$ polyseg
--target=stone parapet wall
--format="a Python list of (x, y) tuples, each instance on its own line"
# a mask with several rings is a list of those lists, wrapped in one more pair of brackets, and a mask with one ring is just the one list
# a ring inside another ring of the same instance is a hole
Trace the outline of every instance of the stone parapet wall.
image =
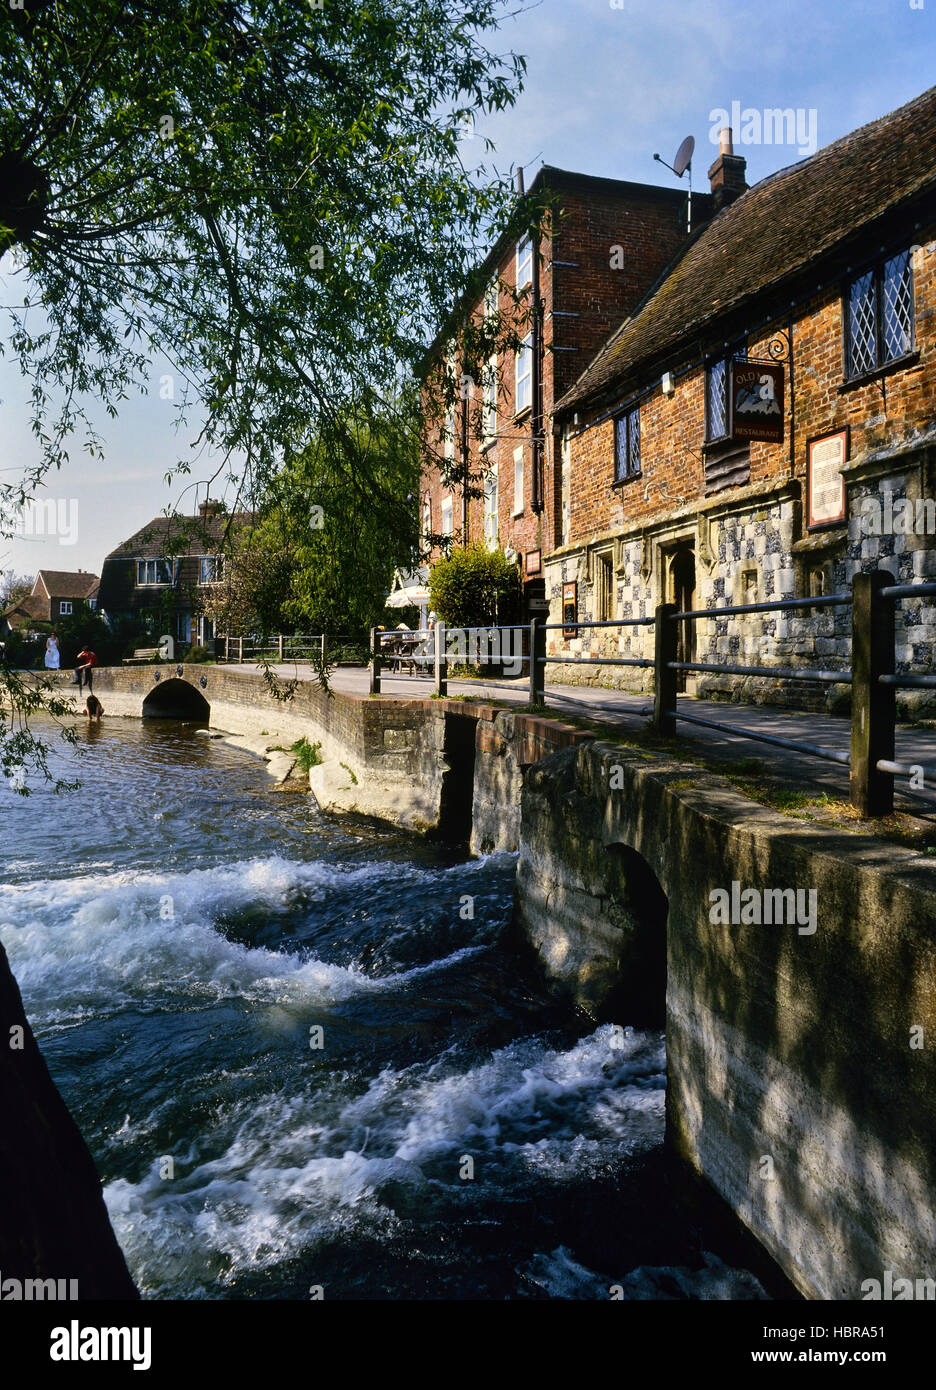
[[(712, 1185), (807, 1298), (856, 1299), (866, 1278), (936, 1278), (936, 1050), (936, 870), (927, 858), (872, 838), (803, 825), (745, 800), (721, 779), (704, 774), (687, 779), (685, 766), (596, 742), (556, 754), (529, 771), (523, 791), (517, 899), (521, 925), (556, 982), (593, 1013), (626, 1025), (632, 1017), (612, 1010), (624, 984), (656, 990), (647, 935), (666, 936), (667, 1140)], [(739, 889), (815, 891), (815, 931), (807, 915), (775, 925), (712, 924), (711, 892)], [(649, 883), (666, 895), (667, 908), (640, 921)]]

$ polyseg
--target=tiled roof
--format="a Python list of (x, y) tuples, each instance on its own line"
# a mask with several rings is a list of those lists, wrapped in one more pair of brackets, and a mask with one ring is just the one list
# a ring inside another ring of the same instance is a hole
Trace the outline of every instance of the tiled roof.
[(638, 376), (640, 368), (679, 346), (680, 339), (702, 338), (725, 315), (803, 271), (890, 210), (928, 190), (936, 192), (936, 86), (898, 110), (847, 135), (808, 158), (761, 181), (724, 209), (704, 228), (636, 313), (621, 326), (558, 404), (558, 410), (599, 398), (625, 377)]
[(2, 616), (11, 622), (11, 626), (17, 626), (11, 620), (18, 616), (27, 619), (31, 618), (38, 621), (49, 621), (49, 603), (39, 596), (27, 596), (13, 604), (3, 611)]
[(99, 576), (84, 571), (66, 572), (41, 569), (37, 575), (37, 581), (41, 578), (51, 598), (78, 599), (87, 599), (99, 585)]
[[(169, 546), (173, 543), (186, 542), (177, 553), (205, 555), (206, 540), (220, 540), (232, 518), (227, 514), (201, 518), (191, 518), (158, 516), (113, 550), (105, 559), (144, 558), (162, 558), (169, 554)], [(239, 522), (245, 519), (243, 515), (237, 513), (232, 520)]]

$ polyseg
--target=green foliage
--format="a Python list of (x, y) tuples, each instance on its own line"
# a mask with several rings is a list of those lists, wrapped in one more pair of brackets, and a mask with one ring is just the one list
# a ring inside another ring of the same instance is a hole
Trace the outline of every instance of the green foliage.
[(73, 614), (58, 619), (52, 627), (58, 635), (62, 667), (72, 666), (79, 651), (88, 646), (96, 654), (101, 665), (111, 664), (117, 657), (121, 644), (98, 613), (88, 608), (86, 602), (75, 603)]
[(289, 629), (316, 632), (363, 634), (380, 620), (395, 568), (415, 565), (418, 554), (418, 523), (419, 453), (417, 443), (418, 421), (414, 392), (398, 395), (394, 413), (372, 418), (355, 413), (345, 417), (340, 441), (316, 439), (288, 463), (268, 491), (267, 504), (254, 541), (269, 554), (287, 556), (290, 567), (289, 592), (283, 607)]
[(501, 550), (492, 550), (480, 543), (453, 552), (449, 557), (439, 560), (429, 573), (430, 604), (446, 626), (461, 628), (508, 624), (516, 621), (519, 613), (521, 592), (519, 570)]
[[(387, 569), (378, 564), (379, 527), (364, 524), (369, 507), (387, 520), (381, 497), (383, 454), (349, 443), (349, 418), (369, 429), (390, 417), (401, 436), (413, 430), (398, 393), (422, 371), (426, 345), (470, 285), (492, 235), (509, 222), (516, 200), (511, 175), (465, 166), (464, 126), (472, 113), (501, 110), (514, 103), (525, 67), (521, 57), (486, 47), (510, 7), (497, 0), (330, 0), (315, 8), (298, 0), (207, 0), (155, 5), (146, 0), (59, 4), (28, 0), (23, 8), (3, 4), (0, 22), (0, 253), (14, 276), (0, 331), (0, 352), (12, 355), (31, 390), (32, 430), (41, 454), (17, 482), (0, 481), (0, 517), (14, 515), (78, 440), (93, 457), (104, 452), (90, 415), (101, 406), (112, 417), (132, 391), (156, 391), (168, 366), (178, 426), (188, 434), (174, 470), (185, 475), (205, 448), (243, 506), (258, 504), (283, 463), (312, 447), (332, 476), (321, 505), (336, 521), (335, 533), (297, 544), (296, 614), (341, 623), (366, 622)], [(362, 567), (359, 598), (348, 582), (356, 535)]]
[(0, 38), (0, 250), (17, 247), (24, 278), (21, 310), (11, 310), (10, 344), (32, 389), (37, 433), (46, 457), (28, 484), (59, 460), (80, 423), (95, 450), (100, 444), (81, 402), (91, 395), (113, 414), (131, 390), (153, 388), (153, 359), (162, 355), (177, 369), (179, 414), (205, 420), (199, 437), (254, 475), (271, 476), (283, 441), (328, 434), (348, 402), (391, 396), (402, 374), (411, 375), (515, 199), (510, 176), (465, 166), (464, 126), (470, 113), (504, 109), (516, 99), (525, 63), (514, 54), (485, 47), (507, 9), (502, 0), (330, 0), (315, 9), (299, 0), (206, 0), (153, 6), (148, 0), (97, 0), (92, 4), (44, 5), (33, 2), (23, 10), (4, 4)]
[(47, 746), (30, 732), (29, 719), (40, 714), (54, 719), (59, 726), (59, 733), (65, 743), (75, 745), (79, 739), (75, 726), (60, 724), (61, 720), (75, 714), (75, 708), (69, 695), (63, 695), (53, 680), (32, 675), (22, 676), (0, 657), (0, 774), (7, 778), (12, 789), (19, 795), (28, 796), (31, 790), (29, 784), (30, 774), (38, 774), (43, 781), (52, 782), (54, 791), (75, 790), (77, 783), (55, 778), (49, 768)]
[(290, 751), (294, 754), (298, 765), (303, 771), (307, 772), (314, 766), (320, 765), (322, 761), (320, 753), (321, 745), (318, 741), (312, 745), (306, 737), (302, 737), (291, 745)]

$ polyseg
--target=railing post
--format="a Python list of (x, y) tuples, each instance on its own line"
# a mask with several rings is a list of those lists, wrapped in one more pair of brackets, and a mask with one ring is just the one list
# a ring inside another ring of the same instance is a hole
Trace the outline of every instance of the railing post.
[(531, 707), (540, 707), (544, 705), (545, 670), (546, 642), (545, 624), (542, 619), (532, 618), (530, 622), (530, 667), (529, 698)]
[(238, 637), (238, 660), (240, 664), (243, 664), (243, 637)]
[(677, 672), (668, 664), (676, 660), (678, 647), (678, 626), (673, 616), (678, 610), (675, 604), (664, 603), (655, 609), (654, 708), (652, 727), (659, 736), (674, 737), (676, 730), (675, 711), (676, 707), (678, 678)]
[(284, 639), (282, 634), (278, 634), (278, 658), (280, 663), (282, 663), (284, 659)]
[(229, 648), (230, 640), (229, 636), (225, 634), (224, 641), (224, 660), (227, 664), (230, 660), (230, 652)]
[(445, 625), (440, 620), (435, 626), (434, 669), (435, 693), (440, 696), (447, 696), (447, 660), (445, 650)]
[(370, 672), (370, 694), (379, 694), (381, 689), (381, 640), (382, 634), (380, 628), (371, 628), (370, 633), (371, 661)]
[(323, 671), (326, 669), (328, 650), (328, 639), (326, 634), (322, 633), (320, 641), (321, 647), (321, 667)]
[(852, 582), (852, 651), (850, 785), (851, 802), (862, 817), (885, 816), (893, 811), (894, 775), (878, 771), (877, 762), (881, 759), (893, 761), (895, 745), (895, 687), (881, 684), (879, 676), (893, 673), (895, 662), (895, 617), (893, 600), (881, 597), (881, 589), (896, 582), (885, 569), (867, 574), (856, 574)]

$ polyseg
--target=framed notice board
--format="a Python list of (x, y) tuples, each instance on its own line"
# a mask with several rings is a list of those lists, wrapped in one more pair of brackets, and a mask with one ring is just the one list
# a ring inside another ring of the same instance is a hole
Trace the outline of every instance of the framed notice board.
[(846, 505), (845, 484), (841, 470), (849, 455), (849, 430), (847, 426), (840, 431), (807, 439), (807, 530), (840, 524), (845, 518)]
[(563, 624), (568, 626), (563, 626), (563, 636), (568, 639), (576, 637), (578, 629), (574, 626), (578, 621), (577, 608), (577, 581), (571, 581), (563, 583), (562, 596), (562, 610)]

